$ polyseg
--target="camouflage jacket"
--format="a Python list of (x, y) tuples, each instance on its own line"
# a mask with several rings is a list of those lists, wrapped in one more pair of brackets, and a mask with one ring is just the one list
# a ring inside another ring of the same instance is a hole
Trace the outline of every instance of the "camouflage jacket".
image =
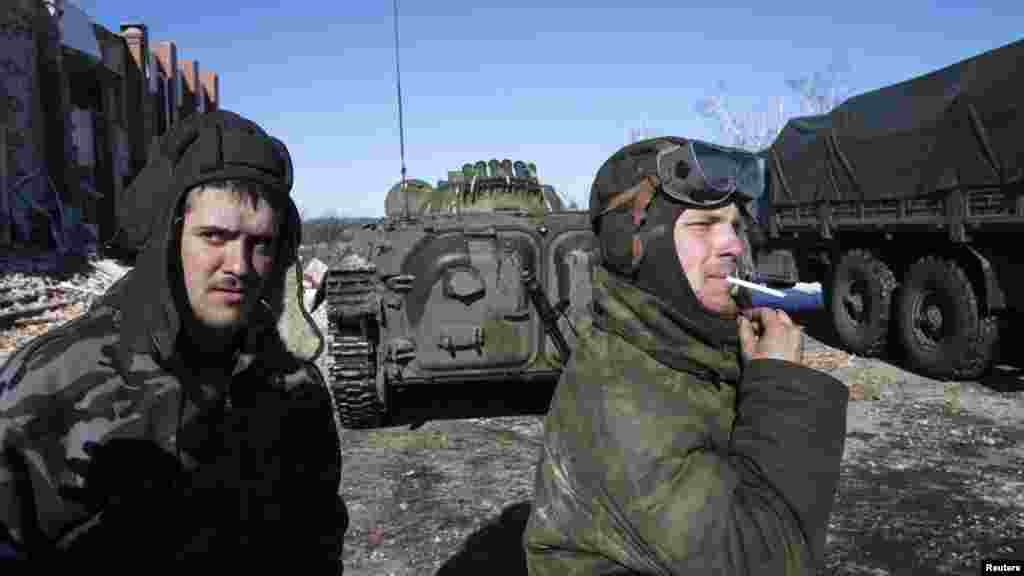
[[(284, 288), (301, 237), (301, 222), (290, 196), (290, 159), (256, 124), (221, 109), (187, 117), (167, 131), (152, 149), (146, 166), (118, 200), (117, 246), (137, 252), (135, 266), (86, 315), (25, 345), (0, 370), (0, 530), (0, 541), (8, 530), (21, 549), (45, 557), (56, 548), (74, 557), (145, 551), (158, 555), (214, 557), (251, 562), (299, 557), (305, 562), (321, 560), (327, 571), (336, 574), (347, 517), (338, 495), (341, 465), (338, 434), (328, 389), (315, 365), (291, 353), (277, 326), (290, 299)], [(180, 233), (175, 216), (182, 213), (188, 188), (224, 178), (260, 182), (282, 210), (276, 266), (260, 286), (262, 306), (255, 307), (230, 359), (191, 352), (186, 320), (192, 314), (182, 280)]]
[(822, 558), (826, 527), (837, 484), (845, 437), (846, 387), (830, 376), (796, 364), (775, 360), (758, 360), (741, 369), (737, 347), (713, 348), (683, 326), (657, 299), (595, 267), (595, 315), (581, 331), (575, 351), (559, 383), (545, 422), (545, 439), (535, 479), (535, 502), (523, 539), (531, 576), (571, 576), (613, 574), (773, 574), (814, 574)]
[[(63, 487), (82, 487), (82, 467), (74, 465), (90, 459), (84, 448), (90, 442), (101, 444), (115, 438), (144, 438), (176, 458), (185, 472), (196, 477), (201, 470), (210, 471), (203, 480), (190, 483), (193, 518), (168, 519), (181, 524), (182, 542), (176, 553), (235, 553), (244, 547), (246, 559), (262, 558), (264, 553), (320, 558), (337, 566), (346, 516), (337, 495), (341, 468), (338, 436), (322, 376), (314, 364), (296, 359), (264, 338), (258, 349), (252, 344), (238, 353), (233, 372), (187, 365), (172, 353), (166, 358), (125, 345), (126, 332), (140, 328), (123, 310), (140, 271), (136, 269), (85, 315), (26, 344), (0, 370), (0, 444), (23, 455), (34, 495), (35, 521), (24, 518), (27, 486), (19, 485), (13, 463), (0, 457), (0, 521), (22, 545), (36, 535), (65, 549), (97, 520), (97, 513), (64, 496)], [(128, 473), (135, 462), (118, 463)]]

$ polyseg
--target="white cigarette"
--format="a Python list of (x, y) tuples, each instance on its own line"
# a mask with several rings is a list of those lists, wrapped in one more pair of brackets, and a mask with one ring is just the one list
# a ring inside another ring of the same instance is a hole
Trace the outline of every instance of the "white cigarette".
[(774, 296), (778, 298), (783, 298), (787, 295), (784, 292), (777, 290), (758, 284), (747, 281), (731, 276), (726, 277), (727, 282)]

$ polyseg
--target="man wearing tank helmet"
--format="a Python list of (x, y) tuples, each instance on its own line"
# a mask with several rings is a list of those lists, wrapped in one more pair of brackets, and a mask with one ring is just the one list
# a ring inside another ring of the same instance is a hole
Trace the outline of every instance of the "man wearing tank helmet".
[(759, 196), (764, 180), (749, 153), (667, 136), (634, 143), (618, 151), (599, 169), (591, 190), (590, 212), (603, 260), (593, 271), (594, 307), (561, 378), (545, 420), (545, 441), (537, 471), (533, 509), (523, 538), (530, 576), (628, 574), (815, 574), (820, 563), (844, 445), (847, 391), (839, 381), (802, 365), (801, 332), (783, 311), (748, 308), (749, 300), (725, 279), (752, 275), (747, 204)]
[(215, 559), (251, 564), (296, 559), (326, 573), (341, 573), (340, 552), (348, 517), (338, 494), (341, 465), (337, 432), (328, 390), (314, 363), (289, 353), (276, 328), (285, 300), (285, 275), (296, 263), (301, 223), (291, 197), (291, 162), (286, 147), (254, 123), (234, 113), (220, 110), (191, 116), (173, 127), (153, 148), (147, 165), (119, 201), (116, 247), (135, 255), (135, 267), (83, 316), (24, 345), (0, 370), (0, 552), (26, 559), (110, 565), (127, 555), (149, 561)]

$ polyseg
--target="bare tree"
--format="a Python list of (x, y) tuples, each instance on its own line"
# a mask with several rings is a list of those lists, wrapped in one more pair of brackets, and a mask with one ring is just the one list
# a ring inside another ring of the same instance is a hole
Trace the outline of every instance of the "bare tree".
[(753, 151), (762, 149), (772, 142), (784, 124), (785, 120), (782, 98), (777, 99), (777, 105), (774, 109), (775, 113), (770, 115), (768, 111), (757, 112), (749, 111), (744, 113), (735, 111), (733, 106), (729, 103), (727, 95), (728, 90), (724, 81), (719, 81), (715, 94), (698, 101), (696, 109), (699, 115), (717, 122), (719, 135), (724, 143), (735, 147)]
[(311, 237), (308, 224), (310, 219), (309, 216), (310, 212), (307, 206), (303, 203), (296, 202), (296, 208), (302, 228), (301, 233), (301, 244), (306, 245), (312, 243)]
[(645, 122), (638, 128), (630, 128), (628, 131), (627, 140), (626, 144), (629, 144), (656, 137), (660, 135), (660, 133), (648, 127)]
[(575, 210), (579, 209), (579, 203), (576, 198), (567, 192), (561, 191), (555, 188), (552, 188), (560, 200), (564, 209), (569, 210)]
[[(777, 99), (777, 103), (771, 110), (739, 112), (728, 102), (725, 82), (718, 82), (716, 93), (697, 102), (696, 111), (700, 116), (716, 122), (719, 135), (725, 144), (752, 151), (764, 149), (772, 143), (787, 121), (781, 97)], [(786, 80), (786, 85), (797, 94), (800, 100), (802, 115), (826, 114), (848, 97), (850, 92), (844, 81), (844, 74), (849, 71), (849, 64), (844, 52), (842, 56), (835, 56), (825, 71), (818, 71), (811, 75), (794, 77)]]
[(850, 96), (851, 91), (843, 78), (851, 69), (846, 52), (835, 55), (825, 71), (818, 71), (812, 75), (793, 78), (786, 80), (787, 87), (797, 93), (801, 101), (801, 112), (805, 115), (813, 115), (826, 114)]

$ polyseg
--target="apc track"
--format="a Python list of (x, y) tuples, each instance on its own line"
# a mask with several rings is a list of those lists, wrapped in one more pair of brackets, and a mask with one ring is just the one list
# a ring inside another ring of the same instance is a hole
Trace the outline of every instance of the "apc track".
[(374, 284), (375, 266), (353, 254), (344, 259), (339, 267), (330, 271), (326, 277), (325, 298), (328, 314), (328, 351), (332, 360), (329, 369), (329, 382), (341, 426), (351, 429), (378, 427), (384, 425), (385, 408), (377, 391), (378, 341), (375, 328), (380, 305)]

